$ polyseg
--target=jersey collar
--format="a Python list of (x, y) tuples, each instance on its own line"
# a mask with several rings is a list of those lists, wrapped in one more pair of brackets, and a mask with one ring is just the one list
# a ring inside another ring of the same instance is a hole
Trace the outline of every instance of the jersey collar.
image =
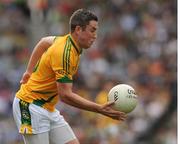
[(71, 35), (72, 34), (69, 34), (69, 38), (71, 42), (75, 49), (76, 49), (77, 53), (81, 54), (82, 52), (82, 48), (79, 47), (76, 43)]

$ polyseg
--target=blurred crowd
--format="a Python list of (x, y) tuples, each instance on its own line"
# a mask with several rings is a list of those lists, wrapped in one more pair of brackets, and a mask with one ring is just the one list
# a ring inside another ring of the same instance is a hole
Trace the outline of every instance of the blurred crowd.
[[(138, 105), (132, 113), (128, 114), (128, 119), (124, 122), (118, 122), (97, 114), (80, 110), (69, 106), (60, 102), (57, 107), (68, 121), (82, 144), (177, 144), (177, 88), (176, 90), (177, 82), (177, 1), (173, 0), (76, 0), (48, 0), (28, 0), (27, 4), (25, 0), (1, 0), (0, 5), (0, 101), (0, 144), (18, 144), (22, 143), (22, 138), (18, 133), (12, 117), (12, 102), (15, 94), (19, 87), (19, 81), (26, 67), (31, 52), (36, 42), (38, 42), (41, 36), (52, 35), (63, 35), (68, 32), (68, 20), (73, 11), (79, 8), (87, 8), (96, 13), (99, 18), (99, 25), (98, 38), (91, 48), (83, 51), (78, 72), (74, 79), (74, 91), (86, 98), (99, 103), (105, 103), (108, 92), (112, 86), (121, 83), (125, 83), (134, 87), (138, 95), (139, 99)], [(146, 133), (147, 137), (151, 135), (150, 140), (138, 141), (138, 138)], [(155, 125), (162, 118), (162, 122)], [(163, 117), (166, 113), (167, 115), (163, 120)], [(36, 36), (37, 39), (32, 39)]]

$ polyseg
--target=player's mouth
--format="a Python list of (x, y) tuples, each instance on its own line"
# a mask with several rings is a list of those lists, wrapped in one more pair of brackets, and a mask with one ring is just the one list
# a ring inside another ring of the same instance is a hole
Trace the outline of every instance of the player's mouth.
[(88, 43), (92, 45), (93, 44), (95, 40), (92, 40)]

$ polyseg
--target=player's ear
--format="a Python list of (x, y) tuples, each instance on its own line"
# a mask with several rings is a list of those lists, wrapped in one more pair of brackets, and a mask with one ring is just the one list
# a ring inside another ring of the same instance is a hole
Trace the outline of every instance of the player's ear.
[(80, 26), (76, 26), (75, 30), (78, 35), (80, 32), (82, 32), (82, 28)]

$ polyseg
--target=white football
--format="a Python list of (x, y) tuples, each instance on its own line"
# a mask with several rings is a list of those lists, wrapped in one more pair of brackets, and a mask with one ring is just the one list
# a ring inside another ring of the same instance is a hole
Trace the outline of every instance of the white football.
[(108, 97), (108, 101), (113, 102), (111, 101), (115, 102), (114, 107), (114, 109), (127, 113), (128, 113), (134, 110), (138, 102), (138, 97), (134, 89), (130, 86), (126, 84), (121, 84), (114, 86), (109, 92)]

